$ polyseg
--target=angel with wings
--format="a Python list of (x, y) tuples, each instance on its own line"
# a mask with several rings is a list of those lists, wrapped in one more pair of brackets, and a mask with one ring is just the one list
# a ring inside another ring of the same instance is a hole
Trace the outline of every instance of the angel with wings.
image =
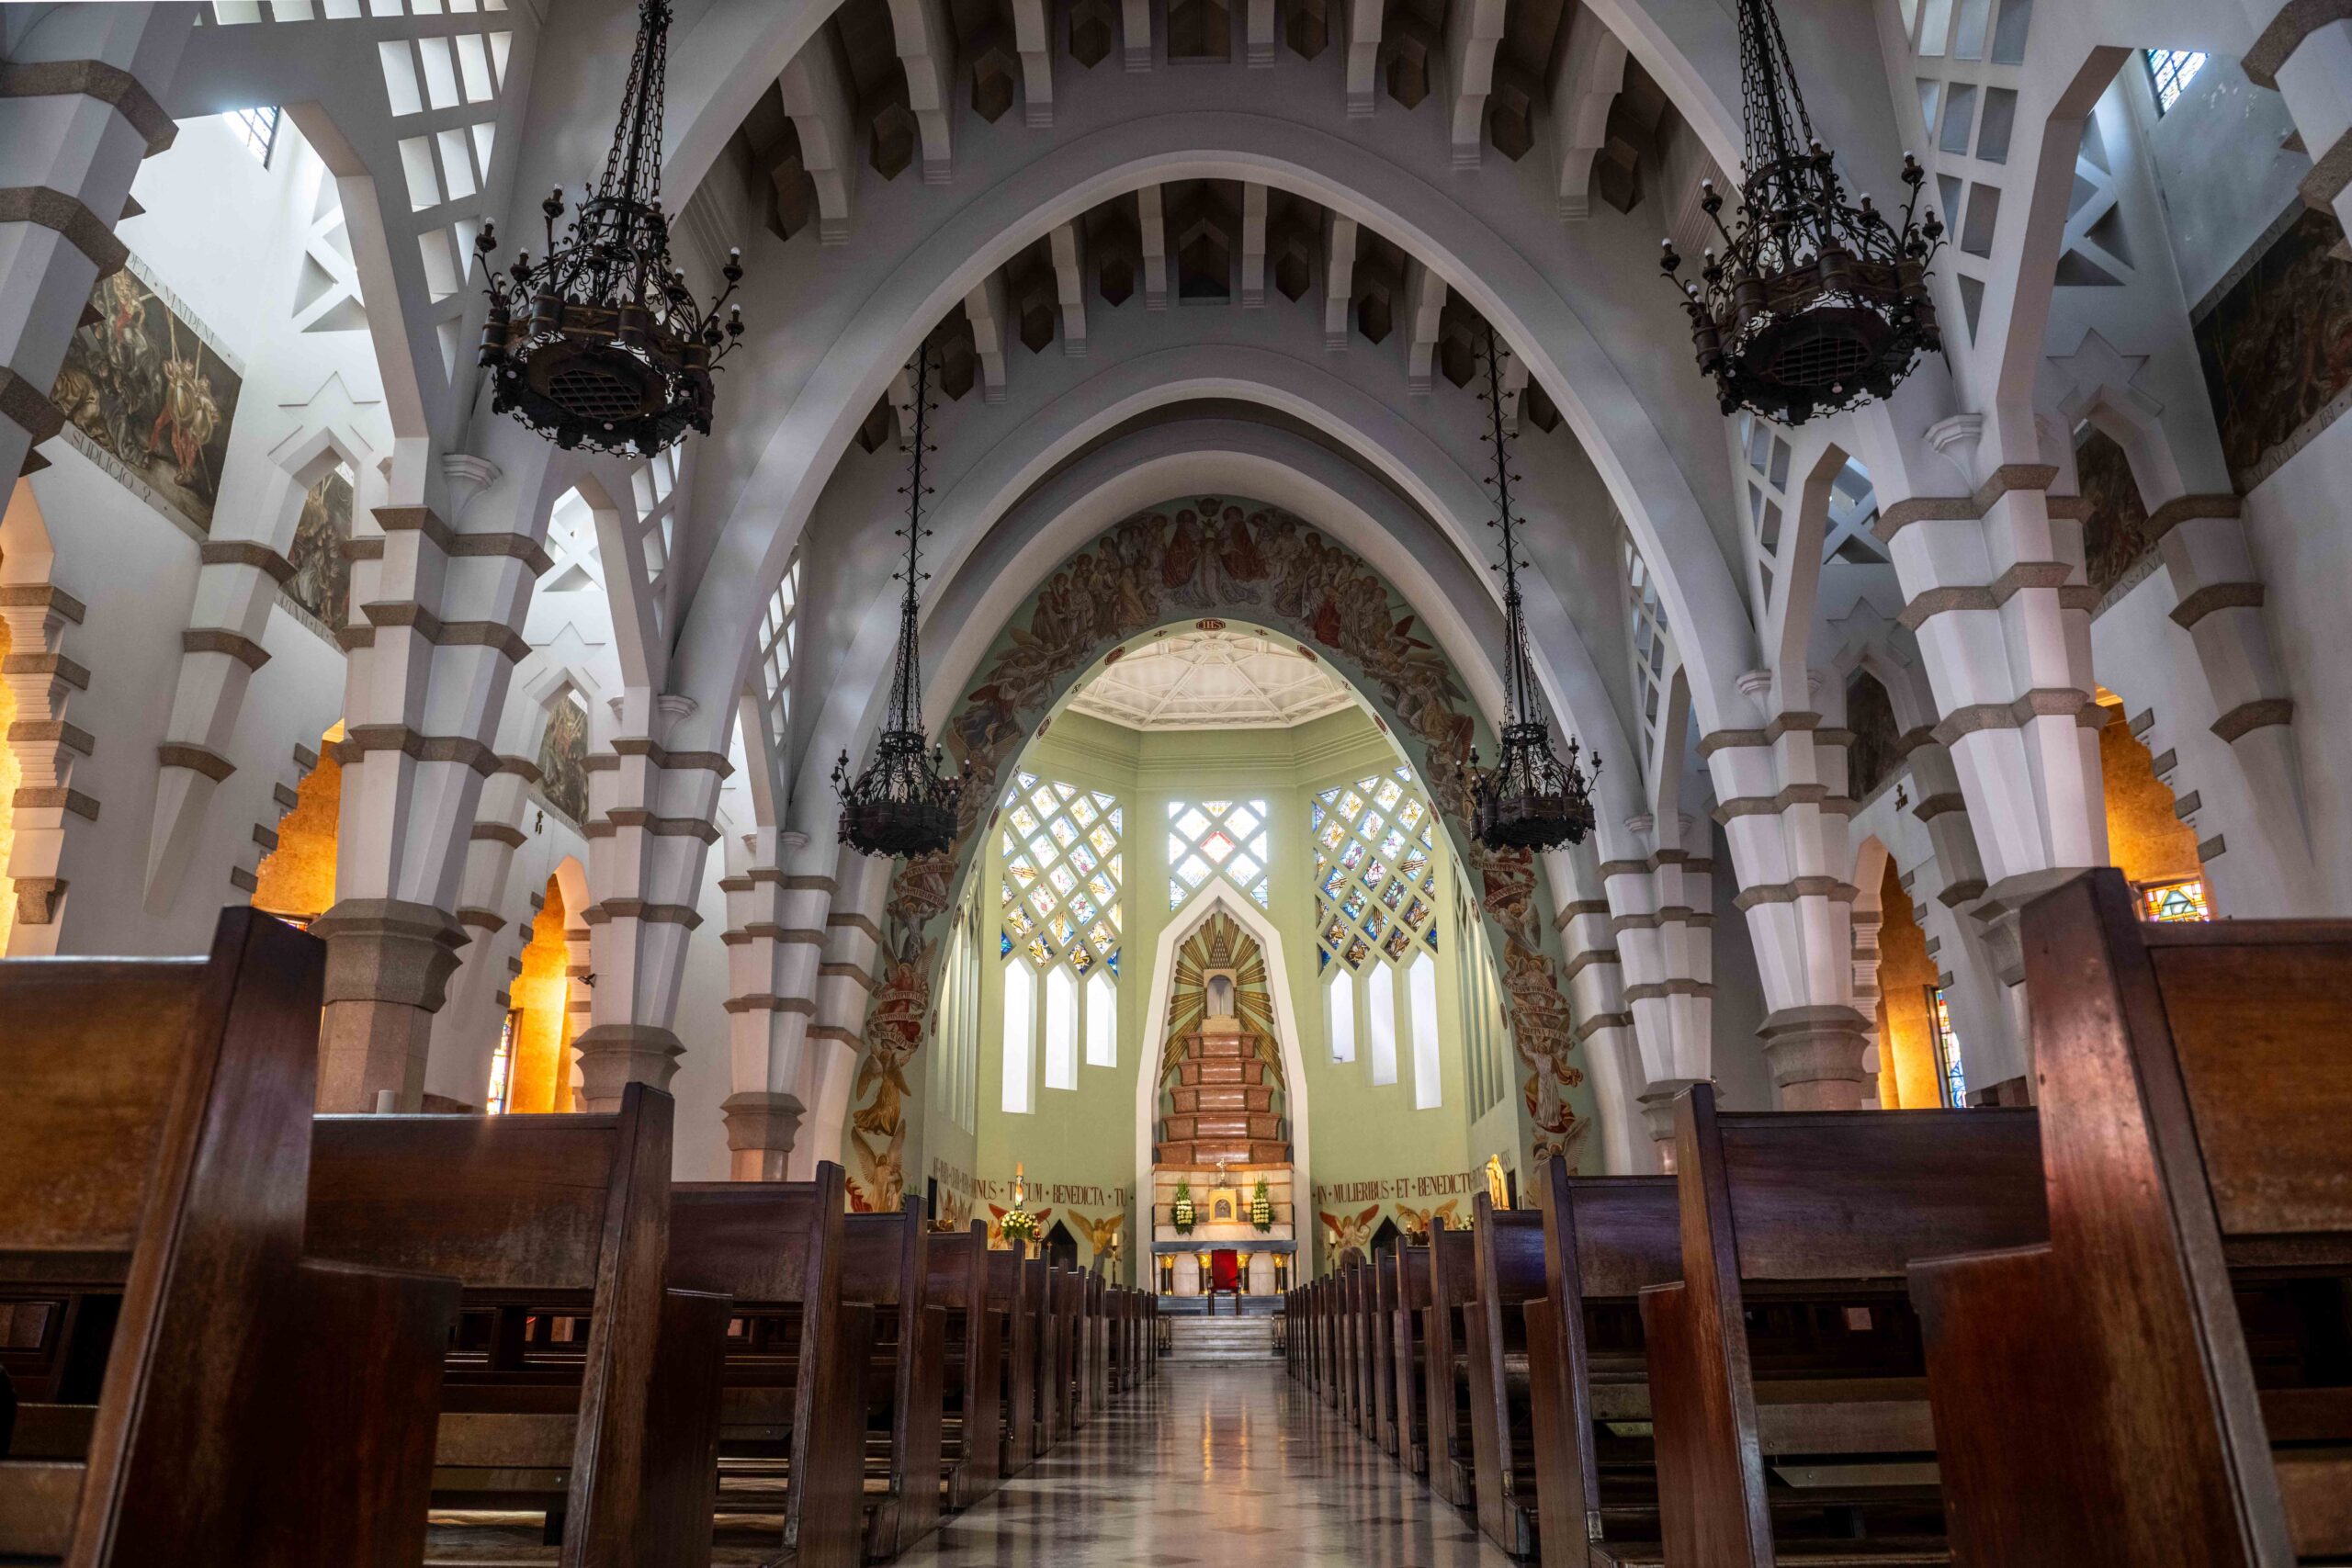
[(1352, 1218), (1323, 1213), (1318, 1215), (1330, 1235), (1329, 1245), (1336, 1253), (1365, 1247), (1379, 1213), (1379, 1205), (1375, 1202)]
[(1458, 1198), (1450, 1200), (1429, 1210), (1418, 1210), (1399, 1203), (1396, 1215), (1399, 1225), (1409, 1235), (1425, 1240), (1430, 1229), (1432, 1219), (1442, 1219), (1449, 1229), (1463, 1228), (1456, 1216), (1460, 1201)]

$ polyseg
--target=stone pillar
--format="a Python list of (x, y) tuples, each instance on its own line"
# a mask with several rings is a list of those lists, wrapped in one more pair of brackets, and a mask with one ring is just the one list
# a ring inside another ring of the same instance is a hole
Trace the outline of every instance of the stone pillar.
[(807, 1135), (796, 1148), (793, 1165), (796, 1179), (804, 1179), (817, 1159), (838, 1159), (875, 1210), (896, 1208), (904, 1191), (904, 1114), (868, 1117), (873, 1125), (844, 1137), (853, 1084), (865, 1044), (867, 1018), (880, 973), (888, 961), (881, 923), (895, 862), (865, 856), (842, 844), (833, 846), (835, 889), (824, 921), (825, 942), (816, 973), (816, 1009), (802, 1071), (809, 1113)]
[(1670, 1078), (1655, 1081), (1640, 1097), (1645, 1129), (1655, 1148), (1659, 1171), (1672, 1175), (1677, 1170), (1674, 1115), (1674, 1102), (1682, 1092), (1695, 1083), (1712, 1081), (1707, 1079)]
[(2246, 0), (2247, 13), (2260, 32), (2241, 62), (2247, 76), (2257, 85), (2276, 88), (2283, 96), (2314, 165), (2301, 186), (2307, 204), (2332, 209), (2347, 232), (2352, 234), (2352, 21), (2340, 6), (2286, 3), (2276, 0)]
[(632, 692), (621, 699), (620, 730), (609, 752), (591, 757), (590, 887), (594, 972), (592, 1026), (576, 1038), (583, 1111), (607, 1111), (617, 1107), (624, 1086), (634, 1081), (666, 1089), (684, 1048), (673, 1029), (689, 937), (702, 921), (696, 908), (707, 847), (718, 838), (714, 823), (719, 787), (732, 769), (724, 757), (715, 752), (670, 752), (663, 744), (672, 729), (695, 711), (690, 698)]
[(337, 864), (338, 903), (315, 928), (330, 942), (327, 1015), (322, 1031), (321, 1110), (365, 1112), (382, 1089), (398, 1090), (403, 1110), (418, 1108), (430, 1021), (466, 934), (455, 913), (484, 784), (501, 767), (493, 747), (515, 663), (528, 651), (520, 632), (535, 579), (549, 563), (537, 537), (545, 521), (533, 505), (537, 484), (511, 483), (493, 505), (470, 504), (499, 475), (490, 464), (458, 454), (438, 466), (447, 509), (467, 520), (459, 528), (422, 500), (427, 490), (421, 444), (396, 444), (390, 492), (418, 499), (375, 509), (379, 536), (354, 538), (354, 623), (346, 627), (345, 738), (335, 750), (345, 771)]
[(496, 770), (484, 784), (477, 816), (468, 839), (457, 919), (471, 937), (447, 987), (448, 1001), (437, 1017), (425, 1090), (462, 1104), (481, 1105), (488, 1085), (490, 1062), (497, 1042), (496, 1020), (508, 1007), (507, 991), (522, 944), (527, 944), (539, 905), (539, 888), (526, 890), (531, 915), (510, 937), (508, 917), (514, 854), (526, 840), (527, 786), (539, 779), (537, 764), (520, 756), (500, 755)]
[(1725, 829), (1769, 1011), (1759, 1031), (1781, 1109), (1859, 1109), (1867, 1079), (1863, 1061), (1865, 1020), (1853, 1004), (1850, 919), (1856, 890), (1845, 878), (1853, 863), (1849, 842), (1845, 731), (1825, 728), (1812, 705), (1818, 671), (1792, 672), (1803, 689), (1790, 692), (1770, 671), (1742, 676), (1739, 686), (1763, 721), (1758, 729), (1717, 729), (1700, 743), (1717, 793), (1715, 818)]
[(1634, 1098), (1647, 1079), (1636, 1040), (1634, 1017), (1625, 1004), (1623, 958), (1615, 941), (1609, 899), (1585, 894), (1603, 887), (1595, 850), (1589, 845), (1576, 852), (1556, 852), (1544, 857), (1549, 884), (1567, 897), (1554, 919), (1566, 958), (1561, 985), (1576, 1022), (1575, 1037), (1588, 1063), (1599, 1108), (1605, 1170), (1616, 1174), (1645, 1172), (1653, 1168), (1652, 1157), (1636, 1127), (1640, 1111)]
[(729, 874), (721, 881), (728, 898), (729, 1013), (733, 1093), (724, 1104), (735, 1179), (784, 1180), (811, 1088), (806, 1081), (808, 1028), (816, 1011), (815, 987), (824, 938), (823, 924), (834, 883), (830, 875), (812, 874), (807, 868), (808, 834), (764, 828), (728, 846)]
[(1854, 908), (1850, 916), (1853, 948), (1853, 994), (1855, 1010), (1864, 1021), (1863, 1071), (1868, 1075), (1861, 1099), (1865, 1108), (1879, 1109), (1883, 1100), (1878, 1088), (1882, 1069), (1881, 1043), (1878, 1031), (1878, 1008), (1882, 992), (1879, 976), (1879, 935), (1883, 918), (1883, 910), (1875, 907), (1868, 909)]
[(2046, 492), (2058, 469), (2038, 462), (1998, 462), (1978, 479), (1984, 415), (1948, 418), (1928, 432), (1932, 444), (1976, 485), (1965, 496), (1896, 495), (1900, 474), (1880, 479), (1883, 513), (1873, 530), (1891, 551), (1907, 603), (1900, 619), (1917, 634), (1939, 715), (1932, 738), (1947, 750), (1987, 881), (1978, 915), (2007, 984), (2022, 981), (2014, 927), (2018, 910), (2035, 895), (2108, 858), (2089, 647), (2090, 591), (2083, 576), (2078, 526), (2063, 517), (2053, 522)]

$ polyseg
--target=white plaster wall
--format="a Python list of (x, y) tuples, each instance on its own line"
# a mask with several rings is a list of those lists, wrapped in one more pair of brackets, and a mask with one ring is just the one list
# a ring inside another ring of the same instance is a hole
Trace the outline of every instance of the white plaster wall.
[[(1754, 947), (1747, 920), (1724, 889), (1717, 895), (1712, 942), (1712, 976), (1714, 992), (1711, 1015), (1713, 1038), (1710, 1062), (1721, 1108), (1734, 1111), (1766, 1111), (1776, 1109), (1770, 1079), (1758, 1032), (1768, 1011)], [(1718, 868), (1719, 888), (1730, 881), (1727, 872), (1732, 863), (1727, 841), (1717, 828), (1713, 852)]]

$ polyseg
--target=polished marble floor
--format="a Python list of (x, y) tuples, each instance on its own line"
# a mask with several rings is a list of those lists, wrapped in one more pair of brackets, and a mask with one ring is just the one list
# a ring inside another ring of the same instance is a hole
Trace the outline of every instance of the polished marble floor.
[(1263, 1366), (1163, 1362), (1158, 1379), (1124, 1395), (1074, 1436), (899, 1560), (903, 1568), (1508, 1568), (1510, 1560), (1478, 1535), (1474, 1517), (1444, 1503), (1283, 1373), (1278, 1361)]

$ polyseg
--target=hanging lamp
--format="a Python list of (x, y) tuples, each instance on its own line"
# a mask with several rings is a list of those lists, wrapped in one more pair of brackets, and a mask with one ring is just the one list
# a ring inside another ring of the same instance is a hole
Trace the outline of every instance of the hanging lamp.
[(493, 225), (485, 224), (474, 246), (489, 276), (490, 305), (477, 361), (492, 374), (493, 412), (509, 413), (560, 447), (649, 457), (681, 441), (687, 429), (708, 434), (714, 400), (712, 373), (744, 332), (738, 306), (720, 320), (743, 274), (737, 250), (721, 271), (728, 286), (706, 314), (669, 254), (670, 225), (658, 196), (670, 0), (640, 0), (639, 31), (616, 131), (601, 181), (582, 200), (559, 248), (554, 223), (566, 212), (561, 186), (542, 201), (548, 252), (539, 263), (519, 251), (503, 276), (489, 266), (497, 243)]
[(1590, 774), (1581, 770), (1578, 741), (1569, 738), (1565, 762), (1554, 752), (1548, 722), (1538, 710), (1517, 575), (1519, 565), (1501, 379), (1501, 349), (1489, 323), (1485, 343), (1487, 389), (1480, 395), (1489, 405), (1490, 434), (1484, 438), (1494, 446), (1497, 526), (1500, 532), (1505, 614), (1504, 683), (1505, 711), (1499, 758), (1494, 769), (1481, 769), (1474, 748), (1470, 764), (1474, 836), (1490, 850), (1542, 851), (1581, 841), (1595, 824), (1589, 789), (1601, 763), (1593, 755)]
[(1771, 0), (1737, 0), (1742, 60), (1745, 157), (1736, 224), (1727, 229), (1720, 216), (1724, 196), (1707, 180), (1701, 203), (1723, 243), (1706, 251), (1696, 280), (1683, 278), (1671, 239), (1663, 243), (1662, 270), (1684, 298), (1700, 370), (1714, 381), (1724, 413), (1744, 407), (1786, 426), (1888, 397), (1924, 355), (1943, 348), (1926, 270), (1945, 232), (1934, 212), (1914, 221), (1926, 173), (1908, 152), (1900, 178), (1910, 193), (1898, 229), (1863, 195), (1849, 204), (1829, 152), (1815, 137)]
[(839, 836), (862, 853), (913, 857), (947, 850), (955, 839), (961, 799), (972, 770), (967, 759), (960, 776), (944, 774), (944, 750), (927, 747), (921, 708), (919, 633), (920, 547), (927, 532), (922, 525), (929, 412), (929, 350), (919, 349), (912, 364), (913, 400), (908, 415), (910, 477), (901, 492), (909, 497), (901, 621), (888, 714), (872, 762), (852, 781), (844, 749), (831, 777), (842, 802)]

